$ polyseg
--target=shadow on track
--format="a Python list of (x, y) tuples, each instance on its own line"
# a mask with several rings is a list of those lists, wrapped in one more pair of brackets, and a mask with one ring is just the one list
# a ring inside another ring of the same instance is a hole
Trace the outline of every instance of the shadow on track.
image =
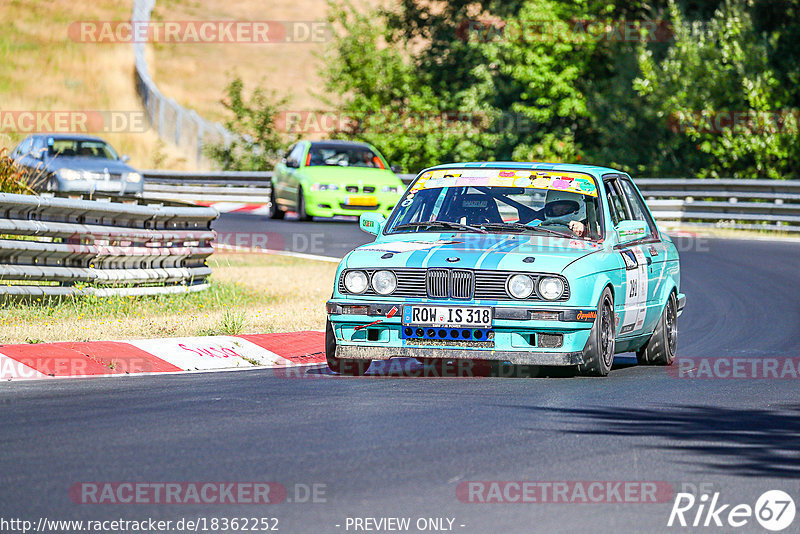
[[(497, 362), (466, 360), (441, 360), (424, 364), (420, 363), (415, 358), (393, 358), (389, 360), (373, 362), (365, 376), (358, 378), (519, 378), (523, 379), (538, 378), (572, 378), (578, 376), (576, 367), (556, 367), (525, 365), (511, 365)], [(301, 372), (309, 379), (311, 374), (319, 378), (328, 376), (333, 377), (340, 376), (323, 367)], [(621, 369), (636, 365), (624, 360), (615, 363), (613, 369)]]
[(705, 469), (735, 476), (786, 478), (800, 478), (800, 405), (785, 405), (769, 409), (749, 409), (706, 406), (680, 406), (656, 409), (620, 407), (580, 408), (572, 409), (516, 406), (521, 409), (536, 411), (540, 415), (566, 418), (569, 423), (562, 432), (571, 434), (649, 437), (661, 438), (665, 442), (653, 448), (685, 451), (707, 459), (701, 464)]

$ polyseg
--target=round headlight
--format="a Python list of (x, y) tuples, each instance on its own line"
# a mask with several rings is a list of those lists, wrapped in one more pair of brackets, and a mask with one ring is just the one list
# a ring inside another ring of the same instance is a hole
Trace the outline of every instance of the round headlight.
[(141, 181), (142, 177), (140, 173), (134, 172), (128, 172), (126, 176), (126, 180), (129, 182), (133, 183), (137, 183)]
[(552, 277), (545, 277), (540, 280), (538, 286), (540, 295), (547, 300), (555, 300), (562, 296), (564, 289), (564, 284), (561, 279)]
[(385, 270), (374, 272), (372, 279), (372, 286), (376, 293), (383, 295), (391, 294), (397, 288), (397, 280), (396, 276), (393, 272)]
[(368, 288), (368, 278), (366, 273), (362, 271), (350, 271), (345, 275), (344, 284), (348, 292), (358, 294), (363, 293)]
[(520, 299), (524, 299), (529, 297), (534, 291), (534, 282), (529, 276), (521, 274), (515, 274), (510, 277), (507, 284), (508, 291), (513, 298)]

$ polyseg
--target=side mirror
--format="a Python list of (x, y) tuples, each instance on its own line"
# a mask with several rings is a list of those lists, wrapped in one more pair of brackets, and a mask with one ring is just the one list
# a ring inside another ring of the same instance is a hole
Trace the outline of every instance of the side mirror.
[(121, 161), (124, 163), (128, 163), (130, 160), (131, 159), (129, 155), (124, 155), (120, 157), (120, 161)]
[(633, 220), (623, 220), (615, 227), (618, 237), (618, 242), (621, 244), (632, 242), (647, 237), (649, 230), (647, 223), (643, 221)]
[(376, 213), (362, 213), (359, 219), (359, 225), (361, 230), (373, 235), (378, 235), (381, 231), (386, 219), (382, 214)]
[(299, 162), (296, 160), (292, 158), (287, 158), (285, 162), (285, 165), (289, 168), (299, 168)]

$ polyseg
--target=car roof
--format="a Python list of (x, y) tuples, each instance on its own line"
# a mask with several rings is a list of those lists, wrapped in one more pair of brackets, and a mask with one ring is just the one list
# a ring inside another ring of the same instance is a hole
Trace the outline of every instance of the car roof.
[(323, 145), (340, 146), (345, 147), (349, 146), (361, 148), (368, 147), (372, 147), (368, 143), (355, 141), (341, 140), (314, 140), (308, 141), (312, 146), (319, 145)]
[(39, 133), (29, 136), (32, 137), (49, 137), (55, 139), (61, 140), (68, 139), (66, 140), (89, 141), (94, 141), (107, 142), (103, 139), (99, 137), (91, 135), (85, 134), (56, 133)]
[(606, 174), (628, 174), (616, 169), (606, 167), (591, 165), (559, 163), (537, 162), (524, 162), (494, 161), (492, 162), (475, 162), (453, 163), (439, 165), (427, 168), (420, 172), (441, 169), (470, 168), (511, 169), (542, 170), (551, 170), (580, 172), (587, 173), (599, 178)]

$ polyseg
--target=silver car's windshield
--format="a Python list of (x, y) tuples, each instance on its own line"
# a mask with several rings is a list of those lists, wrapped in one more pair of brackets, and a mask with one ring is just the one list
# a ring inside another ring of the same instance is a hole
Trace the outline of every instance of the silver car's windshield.
[(422, 175), (404, 196), (387, 227), (386, 233), (446, 231), (448, 224), (456, 230), (459, 225), (465, 231), (518, 232), (545, 233), (596, 240), (602, 238), (601, 211), (596, 184), (588, 174), (569, 172), (504, 170), (480, 168), (428, 172)]
[(48, 140), (48, 152), (51, 157), (81, 157), (117, 160), (118, 156), (112, 147), (103, 141), (93, 140), (71, 139), (51, 139)]

